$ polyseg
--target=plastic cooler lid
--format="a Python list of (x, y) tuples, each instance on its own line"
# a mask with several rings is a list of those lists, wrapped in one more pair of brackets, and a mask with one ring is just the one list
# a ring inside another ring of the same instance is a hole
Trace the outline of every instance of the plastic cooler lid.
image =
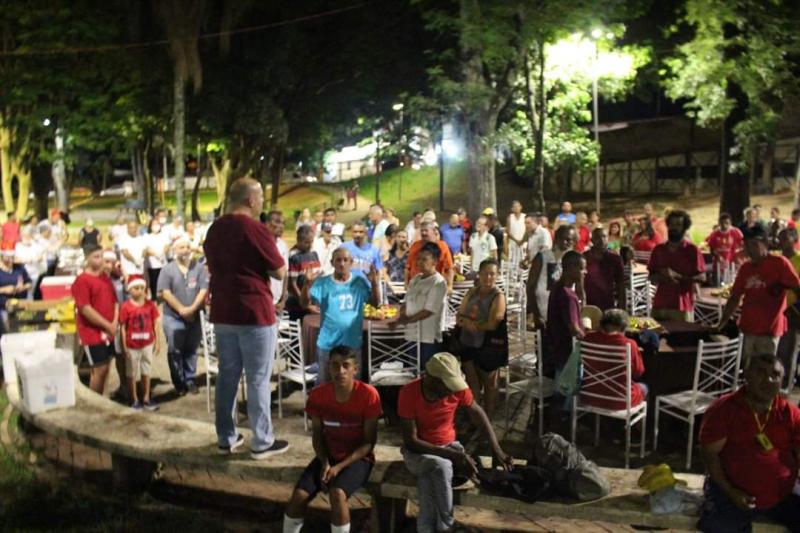
[(76, 276), (49, 276), (42, 279), (41, 286), (45, 286), (58, 285), (56, 286), (70, 285), (76, 280)]

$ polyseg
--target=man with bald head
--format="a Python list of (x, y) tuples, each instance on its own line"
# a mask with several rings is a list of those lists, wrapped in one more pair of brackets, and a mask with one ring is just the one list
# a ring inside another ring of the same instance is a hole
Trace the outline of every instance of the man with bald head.
[(208, 230), (204, 248), (210, 273), (211, 319), (215, 329), (219, 363), (219, 373), (216, 385), (216, 429), (220, 454), (234, 453), (244, 442), (243, 435), (236, 431), (233, 416), (242, 369), (246, 373), (248, 414), (253, 436), (250, 445), (252, 459), (262, 459), (287, 451), (288, 442), (274, 439), (270, 408), (270, 380), (277, 339), (277, 328), (274, 304), (270, 284), (270, 278), (282, 280), (286, 273), (286, 266), (276, 246), (274, 236), (257, 220), (263, 206), (263, 190), (258, 182), (249, 178), (240, 178), (231, 185), (229, 193), (229, 212), (215, 221)]

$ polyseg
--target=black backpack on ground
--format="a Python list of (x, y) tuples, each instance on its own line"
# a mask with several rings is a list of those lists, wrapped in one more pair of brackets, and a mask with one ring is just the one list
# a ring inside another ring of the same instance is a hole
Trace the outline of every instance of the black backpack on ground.
[(512, 471), (492, 468), (488, 469), (482, 467), (479, 459), (476, 456), (475, 460), (478, 467), (478, 479), (482, 490), (500, 496), (514, 498), (527, 503), (535, 503), (550, 490), (550, 474), (547, 470), (531, 465), (516, 465)]
[(547, 471), (551, 477), (551, 486), (559, 495), (576, 499), (580, 501), (588, 501), (601, 498), (610, 494), (610, 484), (595, 463), (589, 460), (572, 444), (559, 435), (552, 433), (545, 433), (534, 445), (534, 452), (529, 464), (535, 465)]

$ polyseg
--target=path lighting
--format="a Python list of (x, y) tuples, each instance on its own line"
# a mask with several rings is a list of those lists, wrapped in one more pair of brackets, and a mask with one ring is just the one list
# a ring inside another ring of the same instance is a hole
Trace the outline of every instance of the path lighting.
[(400, 111), (404, 108), (404, 104), (402, 103), (395, 103), (394, 105), (393, 103), (392, 109), (395, 111)]
[(51, 124), (51, 120), (49, 118), (45, 118), (42, 122), (42, 125), (46, 127), (47, 127)]

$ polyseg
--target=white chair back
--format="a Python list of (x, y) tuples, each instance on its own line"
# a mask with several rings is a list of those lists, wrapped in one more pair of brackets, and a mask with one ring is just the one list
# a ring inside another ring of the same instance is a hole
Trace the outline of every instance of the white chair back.
[(406, 328), (391, 329), (383, 325), (377, 324), (373, 321), (368, 321), (368, 333), (367, 362), (369, 383), (374, 386), (389, 385), (402, 385), (411, 381), (419, 375), (421, 351), (420, 345), (421, 329), (421, 322), (409, 325), (411, 329), (415, 330), (415, 340), (406, 340)]
[(205, 310), (201, 310), (199, 314), (201, 326), (201, 335), (206, 371), (206, 385), (207, 407), (207, 412), (211, 413), (211, 375), (217, 375), (219, 371), (218, 362), (216, 352), (216, 339), (213, 325), (209, 321)]
[(737, 388), (742, 352), (743, 336), (739, 335), (736, 339), (718, 342), (708, 342), (701, 340), (698, 345), (697, 358), (694, 373), (692, 407), (694, 406), (699, 392), (716, 397), (726, 393), (731, 392)]
[(531, 409), (539, 408), (539, 436), (543, 434), (543, 407), (545, 399), (551, 397), (554, 391), (554, 384), (552, 380), (543, 376), (543, 355), (541, 331), (537, 330), (530, 335), (532, 342), (531, 350), (510, 359), (508, 365), (505, 392), (505, 401), (506, 431), (510, 426), (510, 394), (517, 392), (523, 392), (536, 402)]
[(469, 289), (456, 288), (455, 285), (451, 294), (447, 299), (444, 311), (445, 313), (445, 329), (449, 331), (455, 327), (458, 310), (465, 296)]
[[(300, 385), (302, 390), (304, 407), (307, 399), (307, 392), (309, 385), (317, 379), (317, 373), (307, 372), (303, 347), (302, 323), (299, 319), (295, 321), (287, 320), (284, 327), (278, 329), (277, 357), (283, 364), (283, 368), (278, 374), (278, 396), (279, 418), (282, 418), (282, 396), (283, 390), (281, 382), (285, 379)], [(305, 429), (308, 430), (308, 418), (304, 408), (303, 412)]]
[(648, 264), (652, 253), (651, 251), (641, 251), (635, 250), (634, 253), (635, 260), (639, 263)]
[(718, 324), (721, 317), (721, 307), (719, 304), (703, 301), (696, 297), (694, 305), (694, 321), (700, 323), (705, 326), (710, 327), (716, 326)]
[(581, 360), (583, 367), (582, 383), (579, 398), (591, 406), (593, 400), (625, 403), (627, 412), (631, 407), (631, 353), (629, 345), (621, 346), (616, 346), (579, 341)]
[(651, 285), (649, 281), (649, 274), (646, 272), (634, 272), (630, 265), (625, 265), (626, 291), (626, 305), (628, 313), (632, 316), (650, 316), (652, 305), (652, 300)]
[(391, 282), (387, 283), (390, 294), (394, 294), (401, 302), (404, 298), (406, 293), (406, 288), (404, 282)]

